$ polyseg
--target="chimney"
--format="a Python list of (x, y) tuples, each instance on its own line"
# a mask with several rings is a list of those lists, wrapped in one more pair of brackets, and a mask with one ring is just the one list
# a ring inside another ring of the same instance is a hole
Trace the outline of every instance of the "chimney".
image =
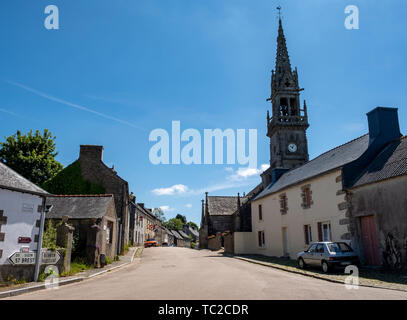
[(144, 207), (144, 203), (138, 203), (138, 205), (142, 207), (143, 209)]
[(79, 157), (80, 159), (93, 160), (97, 160), (102, 161), (103, 159), (103, 146), (91, 145), (80, 145), (80, 153)]
[(369, 145), (378, 140), (380, 144), (381, 143), (387, 143), (394, 140), (398, 139), (401, 135), (399, 126), (398, 115), (398, 108), (377, 107), (369, 112), (367, 114), (369, 130)]

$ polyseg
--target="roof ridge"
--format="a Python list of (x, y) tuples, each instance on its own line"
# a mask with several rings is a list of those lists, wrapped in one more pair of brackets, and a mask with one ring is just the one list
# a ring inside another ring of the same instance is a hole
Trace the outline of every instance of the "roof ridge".
[(6, 164), (1, 161), (0, 160), (0, 164), (2, 164), (7, 169), (11, 171), (23, 179), (27, 181), (31, 184), (37, 188), (38, 188), (43, 191), (44, 191), (45, 194), (48, 194), (48, 192), (28, 179), (23, 176), (13, 169), (11, 168)]
[(51, 195), (47, 197), (61, 197), (59, 198), (68, 197), (113, 197), (113, 194), (102, 194), (90, 195), (82, 194), (79, 194), (75, 195)]

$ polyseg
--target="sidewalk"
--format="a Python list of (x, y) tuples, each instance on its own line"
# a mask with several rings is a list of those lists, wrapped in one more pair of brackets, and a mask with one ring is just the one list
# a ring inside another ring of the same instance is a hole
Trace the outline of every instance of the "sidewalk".
[[(283, 259), (257, 255), (236, 255), (226, 254), (222, 252), (218, 252), (219, 254), (248, 262), (289, 272), (332, 282), (344, 284), (346, 279), (349, 275), (340, 270), (326, 274), (317, 268), (308, 268), (304, 270), (296, 267), (296, 261), (294, 260)], [(380, 271), (360, 268), (359, 273), (359, 285), (361, 286), (378, 288), (402, 291), (407, 291), (407, 275), (401, 275), (388, 273), (384, 273)]]
[[(136, 262), (140, 257), (144, 247), (131, 247), (125, 256), (120, 256), (120, 261), (115, 261), (108, 265), (103, 268), (97, 268), (84, 271), (76, 274), (72, 276), (64, 277), (59, 277), (58, 285), (60, 286), (77, 282), (89, 279), (132, 263), (136, 258)], [(21, 285), (18, 285), (7, 287), (0, 288), (0, 299), (3, 298), (22, 294), (34, 291), (45, 289), (45, 282), (32, 282)]]

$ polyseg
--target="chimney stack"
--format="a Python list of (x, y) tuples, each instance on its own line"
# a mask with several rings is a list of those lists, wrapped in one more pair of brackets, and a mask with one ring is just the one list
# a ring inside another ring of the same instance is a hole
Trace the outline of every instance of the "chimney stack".
[(80, 145), (80, 153), (79, 158), (83, 160), (83, 159), (96, 161), (94, 160), (102, 161), (103, 159), (103, 146), (91, 145)]
[(382, 143), (387, 143), (394, 140), (398, 139), (401, 135), (399, 126), (398, 113), (398, 108), (377, 107), (369, 112), (367, 114), (369, 130), (369, 144), (371, 144), (375, 141), (379, 140)]

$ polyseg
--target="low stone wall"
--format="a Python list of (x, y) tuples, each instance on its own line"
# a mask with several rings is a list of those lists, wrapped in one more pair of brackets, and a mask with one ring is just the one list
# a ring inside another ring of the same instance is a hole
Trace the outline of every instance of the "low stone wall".
[(234, 245), (234, 253), (237, 254), (249, 254), (256, 253), (256, 247), (254, 233), (252, 232), (235, 232), (233, 233)]
[(221, 249), (221, 235), (219, 232), (215, 237), (208, 240), (208, 249), (216, 251)]
[(233, 233), (230, 233), (223, 236), (224, 242), (224, 252), (227, 253), (234, 254), (234, 237)]

